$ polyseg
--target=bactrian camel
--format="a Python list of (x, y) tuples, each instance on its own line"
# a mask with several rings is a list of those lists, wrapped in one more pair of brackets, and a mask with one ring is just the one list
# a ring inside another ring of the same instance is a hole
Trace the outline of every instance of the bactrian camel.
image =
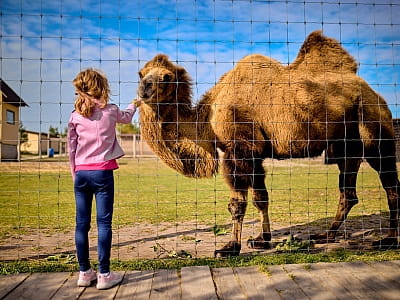
[[(142, 136), (158, 156), (170, 167), (187, 176), (199, 178), (212, 176), (218, 172), (218, 165), (222, 163), (222, 173), (231, 191), (228, 209), (232, 216), (233, 224), (231, 241), (215, 253), (224, 256), (239, 255), (241, 248), (242, 225), (248, 201), (248, 190), (252, 190), (252, 201), (261, 214), (261, 232), (257, 237), (248, 241), (249, 246), (255, 248), (270, 248), (271, 234), (268, 212), (268, 195), (265, 184), (265, 171), (262, 164), (265, 158), (284, 159), (320, 156), (327, 149), (333, 156), (340, 170), (339, 179), (340, 198), (336, 215), (329, 229), (317, 236), (317, 241), (333, 241), (338, 230), (352, 208), (358, 201), (356, 193), (356, 180), (361, 162), (364, 158), (378, 173), (387, 197), (390, 213), (390, 226), (387, 236), (376, 244), (393, 246), (398, 244), (399, 192), (399, 183), (397, 174), (394, 135), (391, 113), (384, 99), (373, 90), (357, 73), (357, 63), (338, 41), (324, 36), (321, 31), (315, 31), (307, 37), (294, 62), (285, 67), (273, 59), (257, 54), (247, 56), (240, 60), (233, 69), (222, 76), (216, 85), (203, 95), (195, 106), (192, 102), (192, 81), (185, 69), (171, 62), (166, 55), (158, 54), (139, 71), (140, 81), (137, 94), (143, 102), (140, 112), (140, 120)], [(224, 157), (219, 158), (218, 148)]]

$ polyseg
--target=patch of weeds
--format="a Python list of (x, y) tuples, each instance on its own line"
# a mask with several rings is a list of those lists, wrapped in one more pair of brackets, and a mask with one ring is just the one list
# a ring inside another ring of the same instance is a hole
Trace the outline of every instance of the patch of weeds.
[(262, 264), (261, 263), (258, 267), (259, 271), (263, 273), (269, 277), (271, 277), (272, 274), (271, 273), (267, 267), (266, 265)]
[(345, 261), (349, 253), (344, 249), (342, 248), (338, 248), (340, 249), (335, 249), (334, 254), (335, 252), (335, 256), (339, 258), (341, 261)]
[(167, 256), (169, 258), (192, 258), (192, 256), (188, 251), (184, 250), (177, 251), (173, 250), (169, 250), (167, 249), (162, 245), (158, 243), (157, 243), (150, 248), (153, 248), (153, 251), (157, 253), (157, 258), (159, 258), (163, 255)]
[(224, 235), (228, 234), (227, 233), (227, 230), (225, 228), (218, 225), (214, 225), (212, 228), (212, 231), (215, 236)]
[(295, 276), (293, 273), (288, 273), (288, 277), (292, 280), (294, 281), (296, 277)]
[(65, 264), (74, 264), (77, 262), (75, 254), (59, 254), (55, 255), (52, 255), (47, 257), (46, 260), (50, 262), (57, 262)]
[(42, 247), (40, 246), (35, 246), (30, 248), (32, 249), (31, 250), (36, 252), (40, 252), (42, 249)]
[(313, 246), (311, 242), (309, 241), (304, 241), (297, 239), (292, 235), (290, 235), (288, 239), (281, 242), (276, 245), (276, 251), (279, 252), (299, 252), (303, 250), (309, 250)]
[(189, 241), (197, 239), (196, 238), (192, 236), (184, 235), (182, 235), (180, 236), (181, 240), (185, 241)]
[(195, 243), (199, 243), (203, 240), (199, 239), (194, 238), (196, 237), (186, 235), (182, 235), (180, 236), (181, 240), (186, 241), (194, 241)]
[(12, 235), (7, 232), (3, 232), (1, 233), (0, 234), (0, 240), (2, 240), (12, 237)]
[(168, 257), (173, 258), (192, 258), (192, 256), (189, 252), (185, 250), (181, 250), (177, 252), (175, 250), (168, 252)]

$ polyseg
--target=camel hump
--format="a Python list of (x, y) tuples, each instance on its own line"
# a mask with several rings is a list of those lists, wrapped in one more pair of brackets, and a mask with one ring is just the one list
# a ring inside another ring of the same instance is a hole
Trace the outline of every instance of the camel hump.
[(347, 71), (355, 73), (357, 72), (357, 63), (353, 57), (347, 52), (337, 40), (324, 36), (321, 30), (318, 30), (311, 33), (304, 42), (295, 61), (292, 63), (292, 68), (300, 67), (305, 65), (308, 70), (322, 71), (320, 70), (329, 71), (335, 71), (340, 72)]

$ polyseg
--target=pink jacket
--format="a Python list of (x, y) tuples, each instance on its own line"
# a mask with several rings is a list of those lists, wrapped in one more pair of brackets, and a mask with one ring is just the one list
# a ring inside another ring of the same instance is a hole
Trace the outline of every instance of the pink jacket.
[(76, 165), (91, 164), (99, 163), (119, 158), (125, 154), (117, 141), (115, 128), (117, 123), (130, 123), (136, 111), (136, 105), (130, 104), (126, 110), (120, 110), (116, 104), (108, 104), (105, 108), (101, 109), (97, 107), (94, 108), (92, 116), (87, 118), (74, 111), (71, 114), (68, 124), (68, 137), (69, 157), (72, 176), (75, 177), (75, 169)]

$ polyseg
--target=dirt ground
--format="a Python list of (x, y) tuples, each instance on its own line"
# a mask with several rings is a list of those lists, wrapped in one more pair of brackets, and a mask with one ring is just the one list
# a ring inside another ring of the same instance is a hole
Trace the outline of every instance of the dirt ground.
[[(215, 235), (213, 226), (197, 224), (190, 222), (179, 224), (164, 223), (160, 224), (140, 224), (113, 229), (113, 244), (112, 257), (124, 260), (143, 258), (190, 257), (213, 257), (215, 250), (221, 248), (230, 238), (230, 225), (220, 227), (220, 235)], [(21, 236), (12, 236), (0, 241), (0, 260), (31, 259), (43, 258), (66, 254), (74, 254), (74, 232), (50, 234), (43, 232), (34, 232)], [(359, 219), (349, 219), (338, 234), (335, 243), (323, 244), (312, 244), (310, 248), (303, 250), (312, 252), (325, 251), (340, 248), (363, 250), (371, 249), (371, 243), (386, 233), (381, 228), (385, 228), (376, 215), (369, 215)], [(274, 225), (272, 233), (273, 237), (272, 245), (275, 246), (288, 238), (291, 234), (301, 240), (308, 240), (308, 235), (323, 232), (325, 226), (320, 222), (305, 224), (293, 225), (289, 227)], [(254, 237), (258, 234), (259, 226), (259, 221), (250, 221), (244, 224), (241, 255), (269, 253), (276, 252), (275, 248), (267, 250), (255, 250), (248, 247), (245, 243), (249, 237)], [(97, 255), (97, 228), (92, 228), (90, 234), (90, 257), (95, 260)]]

